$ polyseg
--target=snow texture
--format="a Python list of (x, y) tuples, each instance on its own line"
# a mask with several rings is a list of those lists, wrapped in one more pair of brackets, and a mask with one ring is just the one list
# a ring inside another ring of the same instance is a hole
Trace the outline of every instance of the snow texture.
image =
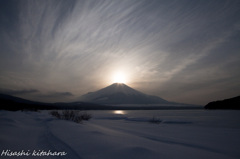
[[(40, 113), (34, 112), (20, 112), (0, 111), (0, 154), (4, 150), (19, 151), (48, 150), (60, 152), (64, 151), (68, 154), (64, 156), (41, 157), (36, 158), (58, 158), (81, 159), (175, 159), (236, 159), (240, 158), (240, 111), (226, 110), (227, 111), (219, 110), (210, 111), (202, 110), (157, 110), (153, 111), (87, 111), (94, 117), (89, 121), (79, 124), (69, 121), (57, 119), (49, 115), (47, 110)], [(153, 117), (161, 119), (161, 124), (152, 124), (147, 121)], [(2, 155), (0, 158), (13, 158), (11, 157)], [(22, 156), (21, 158), (31, 158), (31, 156)]]

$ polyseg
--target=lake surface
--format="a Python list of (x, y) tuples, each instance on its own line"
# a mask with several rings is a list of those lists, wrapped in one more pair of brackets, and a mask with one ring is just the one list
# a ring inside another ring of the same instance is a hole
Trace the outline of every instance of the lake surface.
[(215, 127), (234, 128), (240, 128), (240, 111), (238, 110), (120, 110), (98, 111), (94, 110), (96, 111), (87, 111), (92, 114), (93, 118), (98, 119), (109, 119), (135, 121), (143, 122), (148, 120), (154, 117), (160, 119), (162, 122), (162, 124), (187, 124), (199, 126)]

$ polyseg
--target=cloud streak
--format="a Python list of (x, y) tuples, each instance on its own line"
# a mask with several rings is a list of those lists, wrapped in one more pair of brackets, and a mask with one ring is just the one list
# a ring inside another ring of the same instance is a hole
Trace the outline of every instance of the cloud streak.
[(70, 97), (74, 96), (72, 93), (68, 92), (49, 92), (49, 93), (41, 95), (39, 96), (46, 98), (57, 98), (66, 97)]
[[(0, 68), (0, 88), (21, 89), (35, 88), (44, 92), (64, 92), (68, 89), (76, 95), (80, 95), (110, 85), (111, 74), (117, 71), (125, 72), (129, 79), (127, 84), (143, 91), (163, 97), (170, 100), (179, 99), (175, 93), (164, 96), (163, 92), (174, 91), (174, 88), (168, 91), (164, 86), (178, 84), (175, 88), (183, 92), (188, 82), (192, 85), (192, 89), (196, 90), (199, 84), (207, 86), (211, 83), (211, 79), (207, 80), (206, 76), (212, 78), (214, 72), (223, 72), (217, 76), (216, 83), (218, 86), (218, 79), (224, 79), (239, 78), (239, 74), (231, 64), (235, 64), (235, 67), (240, 67), (238, 63), (240, 59), (238, 42), (240, 26), (238, 1), (192, 1), (188, 0), (178, 1), (135, 0), (129, 1), (95, 0), (91, 1), (81, 0), (58, 1), (52, 0), (41, 1), (37, 0), (28, 0), (15, 3), (1, 1), (3, 8), (8, 6), (10, 10), (2, 9), (0, 19), (1, 26), (0, 31), (0, 47), (1, 51)], [(229, 95), (236, 95), (237, 91), (229, 91)], [(221, 90), (230, 90), (226, 84)], [(188, 101), (185, 96), (181, 102)]]

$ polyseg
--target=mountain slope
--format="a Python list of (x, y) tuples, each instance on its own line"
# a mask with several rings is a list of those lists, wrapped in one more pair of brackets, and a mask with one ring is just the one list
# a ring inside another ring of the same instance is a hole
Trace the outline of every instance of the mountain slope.
[(45, 104), (45, 103), (33, 101), (17, 97), (5, 94), (0, 94), (0, 100), (3, 101), (12, 101), (17, 103), (30, 104)]
[(4, 94), (0, 94), (0, 110), (11, 110), (15, 111), (15, 110), (32, 109), (40, 109), (55, 108), (52, 104), (48, 103), (44, 103), (40, 102), (32, 101), (9, 95)]
[(157, 96), (148, 95), (134, 89), (122, 83), (114, 83), (114, 84), (99, 90), (95, 92), (90, 92), (80, 97), (80, 101), (84, 101), (102, 104), (175, 104), (177, 103), (169, 102)]
[(41, 109), (39, 110), (58, 109), (99, 109), (109, 109), (109, 107), (97, 104), (84, 102), (80, 102), (62, 103), (44, 103), (40, 102), (32, 101), (9, 95), (4, 94), (0, 94), (0, 110), (12, 110), (10, 111), (22, 110), (26, 109), (27, 110), (34, 110)]

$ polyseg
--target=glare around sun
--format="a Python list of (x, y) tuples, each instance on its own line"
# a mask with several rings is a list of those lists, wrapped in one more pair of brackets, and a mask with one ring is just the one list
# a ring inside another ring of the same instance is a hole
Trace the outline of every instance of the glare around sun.
[(117, 73), (115, 73), (113, 77), (113, 83), (125, 83), (126, 81), (126, 77), (123, 73), (119, 72)]

